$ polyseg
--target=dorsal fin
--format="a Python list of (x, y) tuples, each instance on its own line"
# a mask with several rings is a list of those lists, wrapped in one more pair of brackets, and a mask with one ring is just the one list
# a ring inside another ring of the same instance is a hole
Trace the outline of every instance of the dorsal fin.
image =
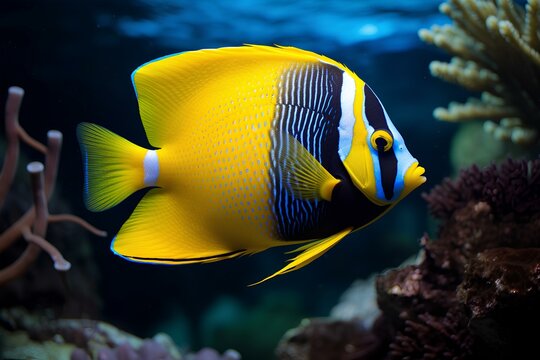
[(182, 130), (182, 121), (197, 114), (196, 109), (201, 104), (207, 104), (213, 101), (208, 95), (200, 96), (201, 90), (211, 83), (215, 83), (217, 79), (224, 77), (233, 77), (237, 74), (249, 72), (253, 73), (254, 69), (265, 72), (276, 67), (282, 67), (295, 62), (315, 62), (322, 61), (345, 69), (345, 67), (335, 61), (312, 52), (291, 47), (278, 47), (254, 45), (247, 46), (219, 48), (185, 52), (162, 57), (142, 65), (132, 73), (132, 79), (138, 99), (141, 118), (150, 144), (155, 147), (161, 147), (170, 141), (174, 141), (178, 132)]

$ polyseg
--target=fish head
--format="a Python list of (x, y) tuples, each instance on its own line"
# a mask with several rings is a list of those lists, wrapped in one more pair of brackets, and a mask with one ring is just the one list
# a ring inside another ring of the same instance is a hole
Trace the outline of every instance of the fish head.
[(367, 84), (357, 81), (356, 88), (362, 91), (356, 91), (354, 103), (354, 119), (348, 121), (354, 125), (349, 127), (350, 133), (346, 134), (340, 128), (340, 137), (349, 138), (346, 151), (340, 146), (339, 152), (343, 163), (354, 184), (369, 200), (378, 205), (383, 206), (394, 204), (402, 199), (413, 190), (425, 182), (424, 168), (420, 166), (418, 160), (411, 155), (406, 146), (403, 138), (390, 119), (383, 105)]

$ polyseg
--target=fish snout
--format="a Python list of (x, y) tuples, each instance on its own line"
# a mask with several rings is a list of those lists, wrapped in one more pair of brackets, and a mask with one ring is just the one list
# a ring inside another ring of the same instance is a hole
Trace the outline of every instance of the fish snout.
[(418, 161), (415, 161), (407, 170), (404, 177), (405, 186), (404, 193), (408, 193), (424, 183), (428, 179), (424, 176), (425, 168), (419, 165)]

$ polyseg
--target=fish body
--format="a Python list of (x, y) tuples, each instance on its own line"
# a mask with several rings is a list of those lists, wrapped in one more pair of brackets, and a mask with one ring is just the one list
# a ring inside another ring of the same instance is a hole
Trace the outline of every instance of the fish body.
[(90, 210), (101, 211), (110, 208), (140, 188), (151, 187), (113, 241), (111, 247), (115, 253), (131, 261), (173, 264), (208, 262), (259, 252), (271, 247), (301, 243), (300, 254), (288, 265), (268, 278), (300, 268), (317, 258), (349, 233), (374, 221), (425, 180), (423, 170), (409, 153), (402, 138), (374, 93), (358, 76), (338, 62), (311, 52), (289, 47), (244, 46), (240, 47), (193, 51), (169, 56), (146, 63), (134, 71), (132, 76), (144, 128), (153, 149), (142, 148), (97, 125), (85, 123), (79, 125), (78, 132), (85, 169), (85, 203)]

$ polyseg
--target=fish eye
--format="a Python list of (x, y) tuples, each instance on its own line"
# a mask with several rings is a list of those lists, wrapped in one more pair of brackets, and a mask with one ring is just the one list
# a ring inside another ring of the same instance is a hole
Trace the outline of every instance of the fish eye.
[(385, 152), (391, 149), (393, 145), (393, 138), (391, 134), (387, 131), (385, 130), (377, 130), (372, 134), (371, 139), (371, 144), (373, 148), (378, 150), (379, 151), (383, 151)]

